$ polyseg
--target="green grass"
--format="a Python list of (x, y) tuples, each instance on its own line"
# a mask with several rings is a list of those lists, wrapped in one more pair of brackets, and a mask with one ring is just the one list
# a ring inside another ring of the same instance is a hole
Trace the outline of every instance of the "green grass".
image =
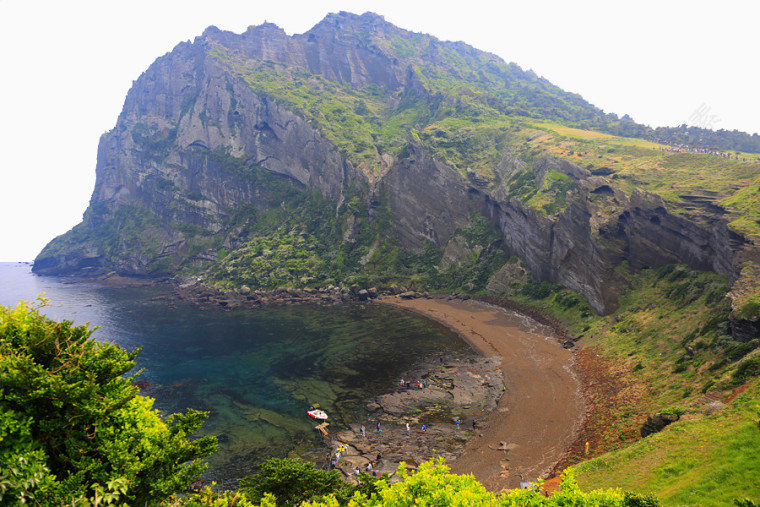
[[(729, 209), (733, 214), (731, 226), (742, 234), (760, 234), (760, 199), (757, 194), (760, 183), (760, 163), (716, 157), (708, 154), (676, 153), (661, 150), (667, 146), (640, 139), (618, 137), (593, 131), (569, 127), (553, 122), (543, 120), (527, 122), (534, 131), (529, 143), (532, 147), (571, 161), (590, 170), (606, 168), (613, 173), (607, 176), (619, 188), (627, 193), (638, 187), (660, 195), (675, 213), (694, 213), (693, 207), (683, 196), (693, 195), (711, 198), (714, 202)], [(755, 160), (757, 155), (740, 154), (740, 158)]]
[(711, 415), (693, 414), (667, 427), (661, 432), (641, 440), (626, 449), (605, 455), (575, 466), (578, 482), (584, 490), (606, 487), (617, 487), (644, 493), (655, 493), (665, 505), (732, 505), (734, 498), (748, 498), (756, 502), (760, 501), (760, 429), (757, 424), (760, 413), (760, 386), (756, 381), (748, 390), (727, 407)]
[[(696, 272), (682, 266), (669, 265), (657, 270), (646, 270), (630, 278), (631, 288), (620, 299), (620, 308), (613, 315), (599, 319), (592, 323), (586, 333), (585, 344), (600, 346), (605, 354), (636, 370), (636, 377), (649, 387), (648, 400), (654, 410), (661, 410), (672, 405), (686, 404), (700, 396), (704, 386), (721, 381), (721, 375), (727, 374), (730, 363), (750, 351), (729, 337), (728, 318), (731, 306), (725, 296), (728, 287), (725, 277), (707, 272)], [(686, 347), (691, 347), (693, 354), (687, 351)]]

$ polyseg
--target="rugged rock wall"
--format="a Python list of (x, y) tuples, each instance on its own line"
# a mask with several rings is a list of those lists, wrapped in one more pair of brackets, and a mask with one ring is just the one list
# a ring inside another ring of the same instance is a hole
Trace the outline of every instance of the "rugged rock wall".
[[(196, 255), (199, 261), (213, 259), (216, 252), (191, 253), (181, 224), (198, 227), (209, 233), (217, 233), (231, 212), (249, 204), (262, 206), (267, 196), (245, 170), (255, 166), (286, 177), (295, 184), (319, 190), (327, 198), (340, 203), (345, 188), (354, 183), (362, 187), (367, 185), (366, 178), (341, 156), (339, 152), (305, 121), (277, 103), (255, 94), (244, 81), (232, 76), (207, 54), (208, 45), (205, 37), (193, 44), (183, 43), (157, 61), (134, 83), (115, 128), (102, 136), (98, 151), (95, 187), (85, 219), (79, 230), (95, 228), (114, 219), (120, 209), (138, 209), (147, 213), (155, 225), (148, 233), (161, 248), (108, 257), (103, 246), (84, 240), (74, 247), (66, 242), (66, 237), (58, 238), (46, 247), (35, 262), (35, 271), (42, 273), (66, 273), (88, 268), (114, 269), (122, 274), (141, 275), (150, 273), (150, 265), (166, 258), (178, 259)], [(223, 246), (235, 247), (232, 236)]]
[(597, 312), (608, 313), (617, 309), (617, 297), (626, 287), (625, 279), (616, 271), (625, 260), (632, 271), (681, 262), (699, 270), (711, 270), (735, 280), (734, 256), (744, 243), (743, 238), (730, 231), (725, 220), (719, 216), (709, 216), (700, 222), (671, 214), (657, 195), (637, 190), (629, 197), (601, 177), (593, 176), (587, 171), (569, 162), (548, 156), (536, 164), (537, 168), (549, 167), (573, 178), (580, 184), (566, 209), (554, 216), (548, 216), (507, 195), (472, 184), (451, 168), (436, 162), (417, 145), (408, 158), (398, 161), (385, 178), (392, 211), (396, 217), (397, 235), (408, 248), (419, 248), (424, 240), (429, 240), (442, 248), (455, 229), (466, 224), (469, 212), (478, 212), (492, 219), (502, 231), (504, 248), (524, 261), (537, 279), (560, 284), (584, 295)]
[[(598, 312), (612, 312), (625, 282), (616, 271), (624, 260), (632, 270), (677, 262), (735, 277), (735, 253), (741, 249), (743, 239), (731, 233), (719, 213), (695, 220), (671, 214), (657, 196), (638, 190), (628, 197), (603, 177), (595, 176), (568, 161), (547, 157), (532, 163), (538, 189), (549, 171), (565, 174), (576, 184), (565, 207), (553, 214), (538, 212), (510, 194), (508, 176), (524, 169), (526, 163), (507, 150), (496, 172), (502, 175), (499, 186), (463, 175), (432, 157), (414, 137), (397, 161), (389, 158), (390, 169), (370, 187), (367, 176), (350, 164), (314, 127), (282, 105), (254, 92), (251, 86), (212, 55), (219, 46), (251, 60), (280, 62), (354, 87), (373, 85), (425, 94), (424, 84), (409, 65), (361, 34), (380, 33), (387, 46), (409, 35), (374, 15), (332, 15), (307, 33), (291, 37), (269, 23), (237, 35), (211, 28), (192, 43), (183, 43), (157, 61), (133, 84), (115, 128), (100, 139), (95, 188), (83, 223), (45, 248), (34, 265), (39, 273), (77, 272), (83, 269), (114, 269), (123, 274), (150, 274), (157, 266), (192, 265), (215, 260), (218, 249), (236, 247), (237, 231), (224, 229), (227, 218), (243, 206), (265, 207), (269, 196), (251, 173), (254, 167), (279, 175), (296, 186), (315, 189), (338, 204), (349, 186), (369, 189), (371, 206), (384, 198), (395, 218), (393, 227), (400, 245), (414, 250), (429, 241), (442, 248), (457, 229), (469, 223), (471, 212), (490, 217), (502, 232), (504, 249), (521, 258), (539, 280), (553, 281), (584, 294)], [(224, 235), (223, 243), (202, 247), (191, 241), (191, 230)], [(128, 235), (119, 228), (120, 213), (141, 213), (140, 229)], [(473, 50), (462, 44), (451, 44), (449, 49), (464, 55)], [(428, 37), (431, 59), (436, 57), (437, 40)], [(347, 22), (351, 30), (340, 29)]]

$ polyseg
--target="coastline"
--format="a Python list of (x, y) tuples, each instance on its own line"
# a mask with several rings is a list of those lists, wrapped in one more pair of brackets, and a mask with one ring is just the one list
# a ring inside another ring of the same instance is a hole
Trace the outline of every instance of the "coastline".
[(520, 483), (549, 477), (555, 466), (563, 457), (580, 432), (587, 411), (580, 385), (573, 371), (574, 353), (563, 348), (559, 337), (548, 327), (515, 312), (482, 301), (466, 300), (386, 297), (376, 302), (418, 313), (449, 327), (483, 356), (497, 358), (506, 389), (496, 406), (478, 425), (475, 436), (466, 442), (463, 453), (449, 464), (453, 473), (464, 474), (472, 473), (488, 490), (495, 491), (520, 487)]
[[(460, 370), (454, 385), (463, 380), (462, 372), (483, 379), (493, 371), (502, 377), (486, 381), (490, 406), (471, 410), (462, 418), (462, 432), (458, 431), (451, 417), (438, 417), (424, 434), (407, 434), (400, 421), (420, 422), (413, 412), (388, 414), (382, 404), (372, 418), (384, 421), (383, 445), (395, 447), (412, 469), (422, 461), (443, 455), (454, 474), (471, 474), (490, 491), (518, 488), (522, 483), (550, 477), (558, 465), (563, 462), (582, 429), (587, 411), (581, 386), (574, 373), (575, 359), (574, 352), (563, 348), (564, 330), (552, 322), (540, 323), (516, 309), (505, 308), (495, 302), (447, 296), (437, 297), (396, 288), (384, 290), (336, 287), (314, 290), (276, 289), (272, 291), (252, 291), (246, 288), (228, 291), (196, 282), (183, 284), (169, 283), (175, 287), (171, 294), (157, 297), (172, 306), (177, 299), (196, 303), (202, 309), (207, 305), (228, 308), (254, 308), (275, 304), (295, 305), (303, 303), (340, 304), (351, 302), (382, 304), (413, 312), (440, 323), (455, 332), (481, 356), (490, 361), (477, 366), (473, 364), (445, 364), (446, 375), (434, 375), (438, 365), (426, 373), (448, 382), (453, 378), (448, 374)], [(342, 471), (350, 478), (355, 465), (363, 469), (375, 456), (377, 444), (373, 421), (367, 432), (367, 440), (358, 439), (360, 425), (329, 436), (331, 444), (352, 447), (352, 452), (344, 453)], [(384, 458), (375, 470), (393, 472), (397, 464), (383, 451)], [(123, 285), (125, 280), (115, 277), (102, 283)], [(414, 398), (424, 398), (428, 391), (413, 394)], [(470, 429), (470, 422), (477, 418), (477, 428)], [(422, 451), (411, 453), (413, 446)]]

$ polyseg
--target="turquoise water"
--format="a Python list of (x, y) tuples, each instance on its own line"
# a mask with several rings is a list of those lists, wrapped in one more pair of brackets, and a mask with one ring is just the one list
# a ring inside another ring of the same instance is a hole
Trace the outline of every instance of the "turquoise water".
[(117, 288), (33, 275), (25, 264), (0, 263), (0, 305), (15, 305), (20, 299), (33, 300), (43, 290), (52, 303), (43, 311), (53, 318), (100, 325), (93, 337), (118, 343), (128, 349), (142, 346), (137, 365), (145, 370), (138, 378), (151, 383), (146, 393), (156, 399), (156, 407), (166, 414), (195, 407), (212, 413), (202, 431), (219, 437), (220, 451), (210, 459), (209, 478), (225, 481), (244, 476), (264, 459), (289, 455), (322, 456), (324, 443), (305, 412), (316, 402), (328, 413), (332, 431), (364, 419), (364, 399), (392, 390), (402, 375), (422, 359), (469, 352), (468, 347), (446, 328), (412, 314), (373, 303), (332, 306), (293, 306), (246, 310), (201, 309), (191, 304), (177, 304), (175, 309), (154, 298), (166, 292), (168, 288)]

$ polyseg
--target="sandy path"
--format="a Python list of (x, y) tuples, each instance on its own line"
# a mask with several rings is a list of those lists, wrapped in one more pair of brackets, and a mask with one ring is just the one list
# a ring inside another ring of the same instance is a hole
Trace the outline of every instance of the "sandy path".
[[(485, 355), (500, 356), (506, 389), (495, 410), (483, 421), (478, 421), (477, 437), (470, 439), (463, 454), (454, 462), (449, 464), (453, 472), (461, 474), (471, 473), (491, 491), (519, 487), (521, 481), (533, 481), (547, 473), (560, 458), (579, 432), (585, 411), (578, 383), (572, 371), (573, 354), (561, 346), (548, 329), (528, 318), (498, 307), (474, 300), (412, 299), (385, 298), (380, 302), (414, 311), (443, 324), (457, 332), (476, 349)], [(511, 451), (498, 450), (507, 444)]]

